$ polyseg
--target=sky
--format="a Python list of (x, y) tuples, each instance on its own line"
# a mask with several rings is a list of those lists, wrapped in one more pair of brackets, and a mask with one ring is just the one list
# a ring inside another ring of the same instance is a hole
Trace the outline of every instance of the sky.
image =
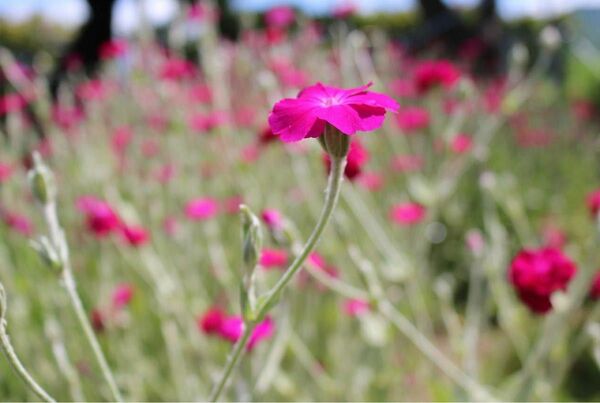
[[(40, 14), (54, 22), (70, 25), (78, 25), (85, 21), (88, 12), (86, 0), (0, 0), (0, 16), (6, 18), (17, 21), (26, 19), (34, 14)], [(288, 4), (296, 6), (309, 14), (324, 14), (341, 4), (352, 1), (363, 13), (404, 11), (409, 10), (415, 6), (417, 0), (237, 0), (233, 0), (234, 5), (243, 10), (263, 10), (278, 4)], [(523, 16), (546, 17), (581, 8), (600, 8), (600, 0), (498, 0), (499, 11), (502, 18), (511, 19)], [(135, 29), (138, 23), (138, 15), (137, 0), (117, 0), (114, 19), (115, 31), (119, 34), (126, 34)], [(158, 25), (166, 23), (176, 14), (178, 7), (177, 0), (141, 0), (151, 21)], [(446, 0), (450, 4), (467, 7), (477, 4), (479, 0)]]

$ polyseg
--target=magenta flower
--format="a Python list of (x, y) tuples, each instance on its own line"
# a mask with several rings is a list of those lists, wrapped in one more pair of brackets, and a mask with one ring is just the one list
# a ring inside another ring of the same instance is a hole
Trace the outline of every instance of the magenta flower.
[(288, 259), (288, 255), (286, 251), (282, 249), (272, 249), (266, 248), (262, 250), (259, 262), (262, 267), (266, 269), (278, 268), (283, 267), (287, 264)]
[(117, 285), (112, 294), (112, 306), (116, 309), (120, 309), (124, 307), (130, 303), (133, 297), (134, 293), (134, 287), (130, 284), (126, 283), (122, 283)]
[(390, 212), (390, 217), (393, 221), (402, 226), (409, 226), (417, 224), (425, 217), (426, 211), (425, 207), (417, 203), (409, 202), (394, 205)]
[(12, 175), (14, 171), (12, 166), (9, 164), (0, 162), (0, 183), (6, 182)]
[(589, 211), (592, 216), (596, 216), (600, 210), (600, 189), (598, 189), (588, 194), (586, 198), (586, 203)]
[(120, 218), (118, 216), (108, 203), (92, 196), (82, 196), (77, 200), (76, 205), (78, 209), (86, 215), (86, 225), (89, 231), (98, 237), (103, 237), (108, 235), (119, 228), (121, 224)]
[[(345, 177), (352, 181), (356, 179), (361, 175), (364, 165), (366, 165), (370, 158), (369, 151), (357, 140), (353, 140), (350, 145), (347, 157), (347, 163), (344, 172)], [(331, 165), (331, 160), (328, 154), (324, 154), (324, 160), (326, 167), (328, 173)]]
[(369, 302), (361, 299), (348, 299), (344, 301), (343, 310), (346, 315), (355, 317), (364, 314), (370, 310), (370, 306)]
[(267, 11), (264, 16), (265, 22), (268, 27), (281, 28), (285, 28), (293, 23), (295, 19), (295, 14), (293, 8), (288, 6), (276, 6)]
[(421, 63), (416, 69), (414, 75), (415, 85), (419, 93), (424, 93), (435, 87), (440, 86), (447, 88), (451, 88), (460, 78), (460, 72), (451, 61), (444, 60), (429, 60)]
[(308, 137), (318, 137), (323, 133), (326, 123), (330, 124), (346, 135), (352, 135), (359, 131), (372, 131), (378, 129), (383, 123), (387, 110), (395, 112), (399, 109), (398, 103), (389, 96), (379, 93), (367, 91), (371, 84), (351, 89), (343, 89), (326, 86), (321, 83), (316, 84), (301, 91), (295, 99), (284, 99), (276, 103), (269, 116), (269, 124), (274, 134), (279, 135), (283, 142), (296, 142)]
[(146, 229), (140, 226), (136, 226), (122, 225), (120, 229), (121, 229), (121, 233), (126, 242), (130, 245), (136, 247), (140, 246), (148, 242), (149, 238), (149, 235)]
[(419, 131), (428, 127), (430, 122), (429, 112), (425, 109), (418, 107), (409, 107), (400, 111), (397, 116), (397, 121), (400, 128), (407, 134), (411, 134)]
[(424, 159), (419, 155), (397, 155), (392, 158), (391, 165), (393, 170), (399, 172), (404, 173), (418, 171), (423, 167), (424, 163)]
[(539, 249), (524, 249), (519, 252), (512, 261), (508, 273), (508, 278), (514, 287), (520, 299), (536, 314), (545, 314), (552, 309), (551, 297), (554, 292), (565, 289), (577, 272), (577, 268), (573, 262), (558, 249), (547, 247)]
[(0, 217), (8, 227), (16, 232), (28, 237), (32, 237), (34, 228), (30, 220), (25, 216), (17, 213), (3, 210), (4, 211), (0, 211)]
[(462, 154), (467, 153), (471, 150), (473, 143), (471, 137), (465, 134), (457, 134), (452, 140), (450, 146), (451, 150), (456, 154)]
[(275, 230), (280, 230), (283, 226), (283, 218), (281, 214), (278, 210), (274, 209), (264, 209), (261, 214), (261, 218), (270, 229)]
[(252, 332), (246, 347), (247, 351), (252, 351), (257, 344), (261, 341), (269, 338), (273, 335), (274, 331), (274, 323), (271, 317), (267, 316), (264, 320), (257, 325)]
[(188, 218), (194, 221), (201, 221), (209, 219), (217, 215), (219, 208), (217, 201), (211, 198), (198, 198), (190, 201), (186, 204), (185, 209), (185, 213)]
[(226, 315), (219, 307), (213, 307), (208, 310), (201, 316), (197, 318), (197, 323), (199, 330), (206, 334), (217, 334), (221, 328), (226, 317)]
[(220, 327), (217, 332), (218, 335), (225, 340), (235, 343), (241, 337), (244, 328), (244, 324), (241, 316), (236, 315), (234, 316), (229, 316), (224, 318), (222, 323)]

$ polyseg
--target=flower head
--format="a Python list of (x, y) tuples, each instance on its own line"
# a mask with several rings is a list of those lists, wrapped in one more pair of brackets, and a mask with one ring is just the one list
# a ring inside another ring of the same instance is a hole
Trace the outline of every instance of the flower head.
[(128, 244), (132, 246), (136, 247), (140, 246), (144, 244), (149, 240), (149, 236), (148, 231), (144, 228), (140, 226), (126, 225), (122, 225), (120, 229), (123, 237)]
[(552, 310), (551, 296), (554, 292), (565, 289), (576, 273), (577, 269), (574, 263), (558, 249), (549, 247), (538, 249), (523, 249), (512, 260), (508, 273), (508, 278), (515, 288), (519, 297), (534, 313), (544, 314)]
[(194, 221), (200, 221), (209, 219), (213, 217), (218, 213), (219, 207), (217, 201), (211, 198), (198, 198), (190, 201), (186, 204), (185, 209), (185, 213), (188, 218)]
[(86, 218), (86, 225), (89, 231), (98, 237), (103, 237), (108, 235), (119, 228), (121, 224), (120, 218), (108, 203), (92, 196), (82, 196), (77, 200), (76, 205), (79, 210), (85, 214)]
[(402, 130), (408, 134), (410, 134), (426, 128), (429, 126), (430, 120), (429, 112), (426, 109), (418, 107), (409, 107), (402, 110), (398, 113), (397, 118), (398, 125)]
[(130, 303), (133, 297), (134, 293), (134, 289), (132, 285), (127, 283), (122, 283), (117, 285), (112, 294), (112, 306), (117, 309), (121, 309)]
[(272, 249), (266, 248), (262, 250), (259, 262), (262, 267), (266, 269), (276, 268), (286, 266), (288, 259), (288, 255), (286, 251), (281, 249)]
[(429, 60), (421, 63), (416, 69), (414, 75), (415, 85), (419, 93), (424, 93), (437, 86), (442, 86), (446, 88), (450, 88), (457, 82), (460, 77), (460, 72), (450, 61), (444, 60)]
[(420, 222), (424, 217), (426, 213), (426, 209), (421, 205), (417, 203), (409, 202), (394, 205), (390, 211), (390, 216), (393, 221), (402, 226), (409, 226), (414, 225)]
[(343, 308), (344, 313), (349, 316), (359, 316), (369, 311), (370, 310), (370, 306), (369, 302), (361, 299), (348, 299), (344, 301)]
[(386, 111), (397, 111), (399, 107), (397, 102), (389, 96), (367, 90), (371, 84), (351, 89), (343, 89), (326, 86), (318, 82), (316, 85), (308, 87), (301, 91), (295, 99), (284, 99), (276, 103), (269, 117), (269, 124), (274, 134), (279, 135), (283, 142), (296, 142), (308, 137), (319, 137), (324, 131), (326, 122), (344, 134), (352, 135), (359, 131), (370, 131), (378, 129), (383, 123)]

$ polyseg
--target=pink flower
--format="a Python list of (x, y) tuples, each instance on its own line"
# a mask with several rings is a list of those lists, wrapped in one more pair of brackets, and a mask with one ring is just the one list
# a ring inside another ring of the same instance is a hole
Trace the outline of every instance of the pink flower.
[(372, 192), (380, 190), (384, 185), (384, 177), (378, 173), (374, 172), (365, 172), (360, 175), (357, 181), (357, 183), (367, 190)]
[(174, 217), (166, 217), (163, 221), (162, 225), (163, 227), (164, 232), (171, 237), (176, 235), (178, 227), (178, 223), (176, 218)]
[(247, 347), (246, 346), (247, 351), (252, 351), (257, 344), (261, 341), (269, 338), (273, 336), (274, 330), (274, 323), (271, 317), (268, 316), (254, 328), (248, 342)]
[(266, 269), (279, 268), (284, 267), (287, 263), (288, 259), (288, 255), (286, 251), (282, 249), (272, 249), (266, 248), (262, 250), (259, 262), (262, 267)]
[(208, 310), (200, 317), (197, 319), (197, 323), (198, 327), (203, 333), (208, 334), (217, 334), (220, 330), (227, 315), (218, 307), (213, 307)]
[(390, 83), (390, 88), (393, 94), (399, 97), (403, 98), (407, 98), (416, 97), (417, 93), (414, 82), (407, 79), (396, 79)]
[(274, 230), (278, 230), (282, 228), (283, 224), (283, 218), (281, 214), (278, 210), (272, 209), (264, 209), (261, 214), (261, 218), (270, 229)]
[(133, 132), (130, 128), (125, 126), (122, 126), (117, 128), (113, 131), (111, 141), (111, 145), (113, 150), (116, 154), (121, 155), (126, 151), (126, 149), (131, 142), (133, 138)]
[(105, 60), (116, 58), (124, 55), (127, 51), (128, 45), (126, 41), (122, 39), (113, 39), (102, 44), (100, 48), (100, 57)]
[(223, 204), (223, 208), (226, 213), (231, 214), (238, 214), (240, 210), (239, 211), (240, 206), (244, 201), (242, 196), (238, 195), (234, 195), (224, 200)]
[(199, 84), (192, 86), (189, 90), (189, 96), (190, 100), (203, 104), (207, 104), (212, 102), (213, 96), (211, 88), (205, 84)]
[[(357, 140), (353, 140), (350, 145), (349, 151), (347, 157), (347, 163), (343, 174), (351, 181), (357, 178), (362, 172), (362, 168), (369, 161), (370, 156), (366, 148)], [(325, 153), (324, 158), (324, 162), (329, 173), (331, 162), (329, 155)]]
[(411, 134), (419, 131), (428, 127), (430, 122), (429, 112), (425, 109), (419, 107), (413, 106), (400, 110), (397, 116), (397, 122), (400, 128), (407, 134)]
[(108, 235), (119, 228), (121, 224), (120, 218), (118, 216), (108, 203), (92, 196), (82, 196), (77, 200), (76, 205), (78, 209), (86, 215), (86, 225), (89, 231), (98, 237), (103, 237)]
[(76, 89), (76, 93), (81, 99), (89, 101), (98, 100), (103, 100), (107, 97), (108, 93), (108, 88), (107, 84), (103, 81), (98, 79), (93, 79), (95, 80), (90, 80), (79, 85)]
[(123, 237), (128, 243), (130, 245), (136, 247), (140, 246), (148, 242), (149, 236), (147, 230), (140, 226), (136, 226), (122, 225), (121, 228), (121, 233)]
[(4, 163), (0, 163), (0, 184), (7, 181), (12, 175), (13, 173), (13, 168), (10, 164)]
[(31, 222), (27, 217), (14, 212), (4, 211), (0, 211), (0, 216), (6, 225), (10, 228), (16, 232), (21, 234), (27, 237), (31, 237), (33, 234), (33, 226)]
[(460, 79), (460, 72), (450, 61), (444, 60), (431, 60), (422, 62), (415, 70), (414, 75), (415, 86), (420, 94), (424, 93), (435, 87), (440, 86), (447, 88), (451, 87)]
[(473, 229), (467, 232), (466, 237), (466, 244), (468, 248), (473, 254), (478, 255), (482, 252), (485, 245), (485, 240), (483, 236), (479, 230)]
[(276, 103), (269, 117), (269, 124), (274, 134), (279, 135), (283, 142), (293, 142), (301, 140), (307, 137), (319, 137), (323, 132), (327, 122), (346, 135), (352, 135), (359, 131), (374, 131), (382, 125), (387, 110), (398, 111), (398, 105), (396, 101), (384, 94), (367, 91), (371, 84), (356, 88), (348, 89), (341, 89), (318, 84), (308, 87), (301, 91), (296, 99), (284, 99)]
[(191, 78), (195, 73), (195, 69), (194, 65), (190, 62), (186, 60), (177, 58), (172, 58), (163, 63), (161, 67), (159, 75), (161, 79), (165, 80), (174, 81), (181, 80), (187, 78)]
[(241, 316), (237, 315), (225, 317), (218, 331), (218, 335), (225, 340), (234, 343), (240, 338), (243, 332), (244, 326)]
[(370, 310), (370, 305), (368, 301), (360, 299), (348, 299), (344, 301), (343, 308), (344, 313), (350, 316), (354, 316), (354, 317), (362, 315)]
[(576, 273), (577, 269), (574, 263), (558, 249), (547, 247), (539, 249), (523, 249), (512, 260), (508, 273), (508, 278), (514, 287), (520, 299), (536, 314), (544, 314), (552, 310), (551, 296), (554, 292), (565, 289)]
[(130, 303), (133, 297), (134, 293), (134, 288), (132, 284), (126, 283), (121, 283), (116, 286), (112, 294), (112, 304), (113, 308), (117, 309), (121, 309)]
[(423, 158), (419, 155), (398, 155), (393, 157), (391, 165), (392, 165), (392, 169), (398, 172), (412, 172), (420, 170), (423, 166), (424, 162)]
[(592, 285), (590, 289), (589, 296), (594, 300), (599, 300), (600, 298), (600, 271), (598, 271), (594, 277), (592, 281)]
[(266, 25), (273, 28), (285, 28), (293, 23), (295, 19), (295, 14), (293, 8), (288, 6), (278, 6), (272, 8), (266, 12), (264, 17)]
[(0, 116), (10, 113), (16, 112), (21, 110), (26, 106), (28, 102), (26, 98), (20, 94), (16, 93), (10, 93), (0, 97)]
[(198, 198), (190, 201), (186, 204), (185, 209), (185, 213), (188, 218), (194, 221), (201, 221), (209, 219), (217, 215), (219, 208), (217, 201), (211, 198)]
[(586, 198), (586, 203), (591, 215), (596, 216), (600, 210), (600, 189), (598, 189), (588, 194)]
[(471, 137), (465, 134), (457, 134), (452, 140), (450, 147), (452, 151), (457, 154), (462, 154), (466, 153), (470, 151), (473, 143)]
[(394, 205), (390, 211), (390, 217), (393, 221), (402, 226), (409, 226), (417, 224), (425, 217), (426, 211), (425, 207), (417, 203), (409, 202)]

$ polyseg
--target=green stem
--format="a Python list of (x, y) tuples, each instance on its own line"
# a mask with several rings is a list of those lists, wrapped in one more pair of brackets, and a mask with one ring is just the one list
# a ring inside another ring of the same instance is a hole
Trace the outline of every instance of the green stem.
[(112, 396), (115, 401), (122, 402), (123, 399), (116, 385), (114, 378), (98, 341), (89, 322), (81, 300), (76, 289), (76, 285), (70, 269), (67, 265), (63, 271), (63, 281), (78, 320), (91, 347), (105, 379), (109, 386)]
[[(5, 301), (0, 301), (0, 344), (5, 355), (15, 371), (35, 394), (44, 401), (49, 402), (55, 402), (55, 399), (50, 396), (33, 378), (28, 372), (23, 365), (16, 354), (12, 346), (8, 335), (6, 331), (6, 321), (4, 317), (4, 313), (6, 308)], [(1, 283), (0, 286), (0, 298), (4, 300), (4, 293)]]
[(216, 402), (218, 399), (223, 389), (233, 370), (237, 365), (244, 349), (254, 328), (254, 324), (249, 326), (246, 326), (242, 336), (238, 341), (229, 357), (223, 373), (220, 378), (219, 382), (214, 386), (209, 398), (209, 402)]
[[(344, 170), (346, 163), (346, 157), (337, 158), (332, 157), (331, 169), (328, 180), (325, 203), (318, 221), (302, 250), (273, 288), (269, 291), (259, 307), (256, 317), (263, 318), (295, 275), (302, 267), (307, 258), (314, 249), (329, 221), (337, 204), (342, 183)], [(213, 402), (217, 401), (227, 381), (242, 355), (242, 353), (256, 322), (245, 323), (245, 330), (242, 337), (235, 346), (229, 357), (223, 373), (219, 381), (214, 388), (210, 396), (209, 400)]]

